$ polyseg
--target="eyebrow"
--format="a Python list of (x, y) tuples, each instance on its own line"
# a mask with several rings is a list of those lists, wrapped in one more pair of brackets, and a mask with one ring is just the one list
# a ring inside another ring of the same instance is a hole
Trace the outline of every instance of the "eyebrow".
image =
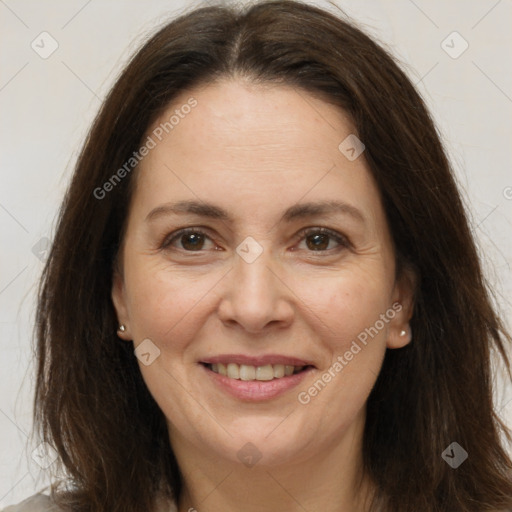
[[(280, 221), (290, 222), (294, 220), (310, 217), (334, 214), (345, 214), (360, 222), (364, 223), (366, 219), (362, 212), (354, 206), (344, 202), (343, 201), (323, 201), (300, 203), (289, 207), (283, 214)], [(204, 217), (233, 223), (233, 218), (227, 211), (216, 205), (211, 203), (192, 200), (186, 200), (173, 203), (166, 203), (155, 208), (147, 215), (145, 220), (149, 222), (157, 218), (168, 215), (192, 214)]]

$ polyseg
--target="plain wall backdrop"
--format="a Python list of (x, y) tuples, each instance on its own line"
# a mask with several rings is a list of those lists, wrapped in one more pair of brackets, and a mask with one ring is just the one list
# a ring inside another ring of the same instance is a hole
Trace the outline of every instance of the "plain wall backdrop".
[[(1, 232), (0, 281), (0, 507), (20, 501), (47, 485), (47, 475), (32, 455), (38, 443), (30, 438), (33, 385), (32, 340), (36, 286), (53, 232), (56, 215), (84, 137), (102, 101), (123, 65), (149, 34), (153, 34), (160, 25), (193, 6), (205, 5), (209, 2), (112, 0), (0, 0), (0, 139), (1, 157), (0, 220)], [(432, 111), (448, 151), (470, 211), (474, 231), (478, 239), (485, 268), (505, 320), (511, 327), (512, 197), (512, 68), (510, 59), (512, 6), (511, 0), (362, 0), (339, 0), (335, 3), (398, 57)], [(496, 405), (501, 416), (512, 426), (512, 390), (497, 374)], [(336, 8), (324, 0), (309, 1), (337, 13)]]

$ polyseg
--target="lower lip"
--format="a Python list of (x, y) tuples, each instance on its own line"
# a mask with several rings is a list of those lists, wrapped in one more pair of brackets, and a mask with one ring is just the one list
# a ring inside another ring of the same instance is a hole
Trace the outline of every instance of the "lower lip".
[(281, 395), (297, 386), (314, 368), (310, 367), (296, 374), (275, 379), (268, 381), (246, 381), (230, 378), (214, 372), (202, 364), (199, 364), (211, 380), (224, 391), (230, 394), (238, 399), (250, 401), (261, 401), (268, 400)]

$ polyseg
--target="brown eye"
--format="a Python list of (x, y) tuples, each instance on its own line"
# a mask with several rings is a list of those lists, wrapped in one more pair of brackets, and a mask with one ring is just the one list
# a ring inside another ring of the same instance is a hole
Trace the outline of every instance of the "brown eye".
[(309, 249), (314, 250), (324, 250), (328, 248), (329, 242), (329, 235), (323, 234), (316, 234), (307, 237), (307, 244)]
[(171, 238), (167, 238), (162, 245), (162, 248), (175, 248), (190, 252), (201, 252), (203, 249), (206, 242), (210, 237), (206, 233), (199, 229), (195, 228), (189, 228), (181, 230), (174, 234)]
[[(324, 228), (309, 228), (302, 231), (299, 235), (304, 239), (308, 250), (318, 252), (328, 252), (334, 250), (339, 250), (343, 248), (348, 248), (350, 244), (346, 238), (337, 232)], [(329, 247), (333, 239), (338, 247)]]
[(199, 233), (191, 233), (189, 234), (185, 234), (181, 236), (181, 243), (183, 247), (187, 250), (199, 250), (203, 247), (204, 243), (204, 235)]

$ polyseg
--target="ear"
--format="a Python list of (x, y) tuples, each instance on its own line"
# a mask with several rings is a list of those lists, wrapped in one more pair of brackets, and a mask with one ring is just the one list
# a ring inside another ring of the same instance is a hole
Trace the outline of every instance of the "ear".
[(394, 349), (403, 347), (411, 342), (412, 338), (411, 328), (409, 323), (413, 314), (415, 290), (417, 282), (417, 277), (415, 272), (410, 268), (404, 268), (395, 282), (395, 287), (393, 291), (393, 301), (391, 309), (396, 313), (389, 326), (387, 343), (387, 348)]
[(126, 303), (126, 295), (123, 274), (116, 266), (113, 273), (111, 296), (116, 313), (119, 325), (125, 325), (125, 332), (117, 331), (117, 335), (123, 340), (130, 341), (131, 337), (129, 329), (129, 318), (128, 309)]

